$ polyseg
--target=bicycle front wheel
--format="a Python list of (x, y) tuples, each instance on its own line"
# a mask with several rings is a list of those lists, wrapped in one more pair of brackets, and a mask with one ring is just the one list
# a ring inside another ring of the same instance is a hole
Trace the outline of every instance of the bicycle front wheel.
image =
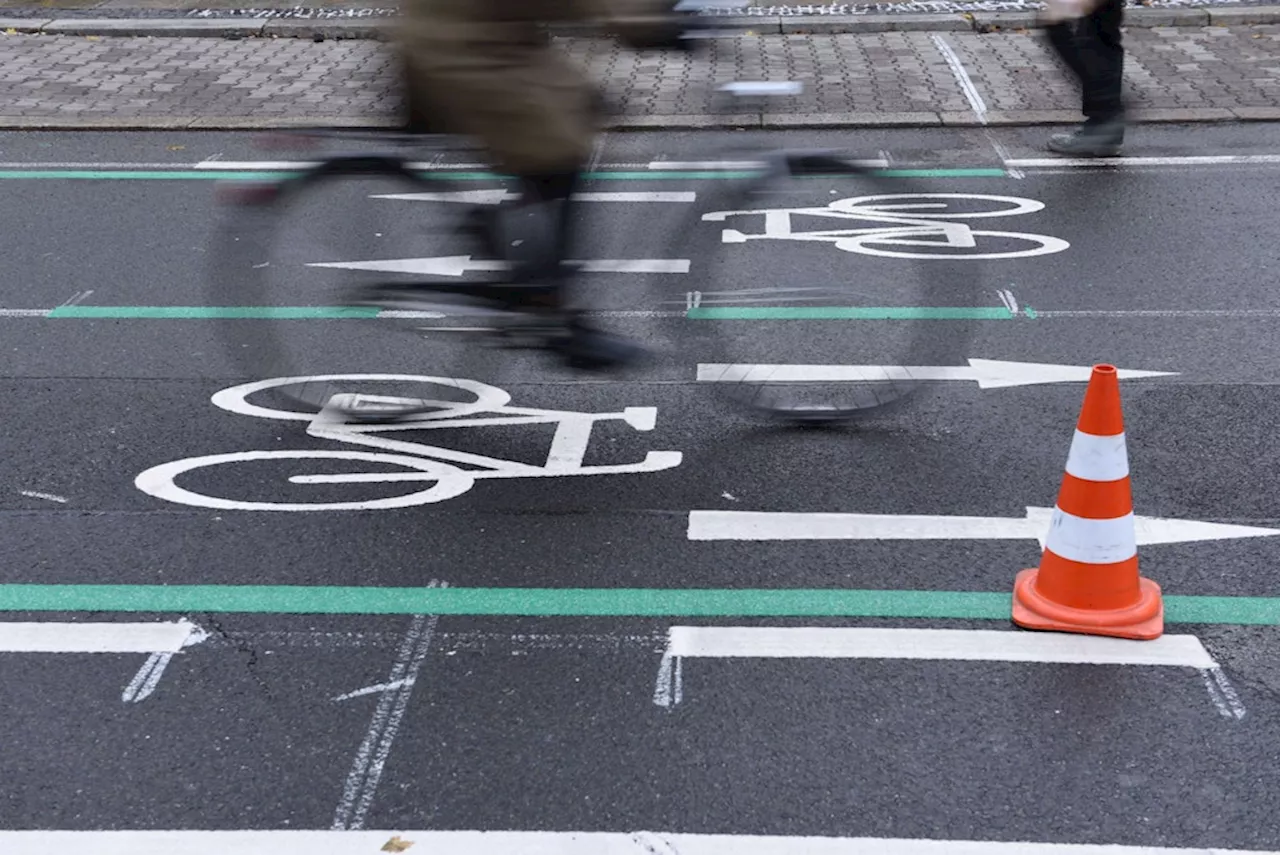
[[(347, 393), (362, 393), (360, 410), (346, 413), (351, 419), (376, 420), (433, 412), (452, 413), (474, 404), (475, 392), (467, 383), (437, 383), (433, 397), (415, 398), (416, 376), (469, 379), (478, 370), (473, 355), (474, 333), (486, 329), (494, 314), (466, 301), (468, 289), (501, 273), (502, 265), (483, 256), (463, 225), (470, 209), (504, 197), (503, 188), (470, 189), (399, 155), (333, 155), (257, 182), (228, 184), (221, 188), (226, 204), (215, 238), (209, 304), (222, 309), (216, 317), (220, 336), (239, 375), (256, 382), (289, 377), (289, 382), (270, 383), (259, 396), (261, 405), (275, 410), (316, 412)], [(370, 385), (370, 374), (386, 375)]]
[(945, 206), (960, 219), (946, 219), (935, 194), (917, 180), (831, 154), (781, 153), (759, 160), (759, 172), (750, 179), (721, 182), (701, 195), (696, 219), (681, 229), (687, 243), (682, 255), (695, 261), (688, 285), (667, 294), (665, 302), (682, 315), (687, 352), (697, 353), (696, 378), (732, 402), (761, 413), (796, 421), (847, 419), (902, 402), (939, 376), (936, 366), (963, 366), (975, 324), (991, 311), (978, 305), (976, 261), (952, 247), (970, 239), (964, 216), (987, 216), (993, 202), (945, 197)]

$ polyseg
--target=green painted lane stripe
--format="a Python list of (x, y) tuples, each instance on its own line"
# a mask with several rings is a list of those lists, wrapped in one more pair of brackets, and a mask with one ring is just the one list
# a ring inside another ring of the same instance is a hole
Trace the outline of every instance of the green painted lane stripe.
[[(392, 588), (372, 587), (221, 585), (164, 586), (152, 585), (70, 585), (0, 584), (0, 611), (41, 611), (323, 614), (429, 614), (491, 616), (804, 617), (856, 617), (1009, 619), (1012, 595), (1003, 592), (806, 589), (566, 589), (544, 588)], [(1173, 623), (1280, 625), (1280, 597), (1165, 596), (1166, 620)]]
[(700, 307), (687, 310), (687, 318), (698, 320), (1007, 320), (1016, 317), (1009, 309), (1002, 307), (834, 307), (811, 306), (807, 307)]
[[(230, 171), (181, 169), (161, 170), (8, 169), (0, 171), (0, 180), (127, 180), (150, 181), (179, 180), (231, 180), (254, 181), (278, 180), (296, 174), (297, 170), (279, 171)], [(644, 170), (640, 171), (601, 171), (587, 173), (585, 177), (590, 180), (650, 181), (658, 180), (735, 180), (758, 177), (762, 172), (749, 170), (733, 171), (672, 171)], [(948, 178), (970, 178), (1005, 177), (1007, 173), (1001, 168), (901, 168), (874, 170), (871, 174), (884, 177)], [(503, 175), (486, 171), (433, 171), (422, 173), (429, 179), (447, 181), (498, 181), (506, 179)], [(833, 177), (828, 175), (817, 174), (797, 177), (820, 179)]]
[(70, 305), (57, 307), (48, 313), (47, 317), (53, 319), (217, 319), (221, 318), (268, 319), (322, 319), (377, 318), (380, 310), (375, 307), (211, 307), (189, 306), (99, 306)]

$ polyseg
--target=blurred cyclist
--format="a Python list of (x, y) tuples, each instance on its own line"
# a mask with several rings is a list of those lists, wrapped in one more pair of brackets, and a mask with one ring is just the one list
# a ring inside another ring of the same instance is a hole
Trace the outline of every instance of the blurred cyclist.
[[(615, 33), (627, 46), (637, 49), (682, 49), (688, 16), (674, 14), (674, 0), (405, 0), (399, 38), (408, 76), (411, 130), (455, 134), (475, 138), (488, 150), (496, 166), (519, 180), (522, 197), (513, 204), (475, 211), (471, 228), (495, 255), (512, 263), (514, 289), (503, 289), (502, 301), (520, 311), (567, 309), (568, 272), (563, 263), (570, 249), (570, 199), (592, 154), (599, 103), (595, 88), (567, 61), (556, 53), (544, 25), (580, 21), (595, 23)], [(638, 346), (595, 330), (576, 317), (558, 348), (574, 368), (605, 368), (627, 363), (643, 352)]]

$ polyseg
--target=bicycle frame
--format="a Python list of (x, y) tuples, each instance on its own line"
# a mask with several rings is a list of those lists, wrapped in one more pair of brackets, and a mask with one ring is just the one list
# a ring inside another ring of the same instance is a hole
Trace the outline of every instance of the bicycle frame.
[[(582, 464), (596, 423), (621, 420), (637, 431), (650, 431), (656, 426), (656, 407), (627, 407), (620, 413), (585, 413), (504, 406), (457, 418), (426, 417), (385, 424), (348, 423), (343, 414), (358, 409), (360, 399), (380, 405), (410, 400), (391, 397), (347, 394), (337, 396), (307, 427), (308, 436), (471, 467), (467, 472), (473, 478), (526, 478), (652, 472), (676, 467), (683, 461), (680, 451), (650, 451), (641, 463), (586, 466)], [(392, 432), (539, 424), (558, 424), (544, 465), (537, 466), (422, 443), (392, 439), (378, 435)], [(293, 483), (364, 483), (390, 481), (432, 480), (426, 473), (353, 473), (347, 474), (292, 476)]]

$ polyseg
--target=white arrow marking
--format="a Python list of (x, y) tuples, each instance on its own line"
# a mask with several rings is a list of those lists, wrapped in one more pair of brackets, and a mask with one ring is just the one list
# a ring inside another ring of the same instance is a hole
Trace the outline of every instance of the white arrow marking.
[[(1035, 540), (1043, 544), (1053, 509), (1029, 507), (1025, 518), (947, 516), (715, 511), (692, 511), (689, 516), (688, 539), (696, 541), (867, 540)], [(1280, 530), (1248, 526), (1134, 516), (1138, 546), (1272, 536), (1280, 534)]]
[[(790, 365), (744, 364), (699, 364), (697, 380), (707, 382), (819, 382), (930, 381), (976, 381), (982, 389), (1070, 382), (1088, 382), (1092, 372), (1092, 367), (973, 359), (968, 359), (969, 366)], [(1117, 374), (1122, 380), (1177, 375), (1173, 372), (1120, 369)]]
[[(470, 271), (502, 271), (509, 268), (506, 262), (494, 260), (475, 260), (467, 256), (458, 256), (351, 262), (312, 263), (307, 266), (316, 267), (382, 272), (459, 277)], [(602, 259), (568, 262), (585, 272), (596, 273), (657, 273), (684, 274), (689, 272), (690, 261), (686, 259)]]
[[(393, 200), (435, 202), (451, 202), (481, 205), (496, 205), (505, 201), (512, 201), (520, 198), (520, 194), (501, 189), (376, 195), (372, 198)], [(573, 194), (573, 201), (595, 203), (692, 203), (696, 201), (696, 193), (684, 191), (662, 191), (658, 192), (594, 192)]]

